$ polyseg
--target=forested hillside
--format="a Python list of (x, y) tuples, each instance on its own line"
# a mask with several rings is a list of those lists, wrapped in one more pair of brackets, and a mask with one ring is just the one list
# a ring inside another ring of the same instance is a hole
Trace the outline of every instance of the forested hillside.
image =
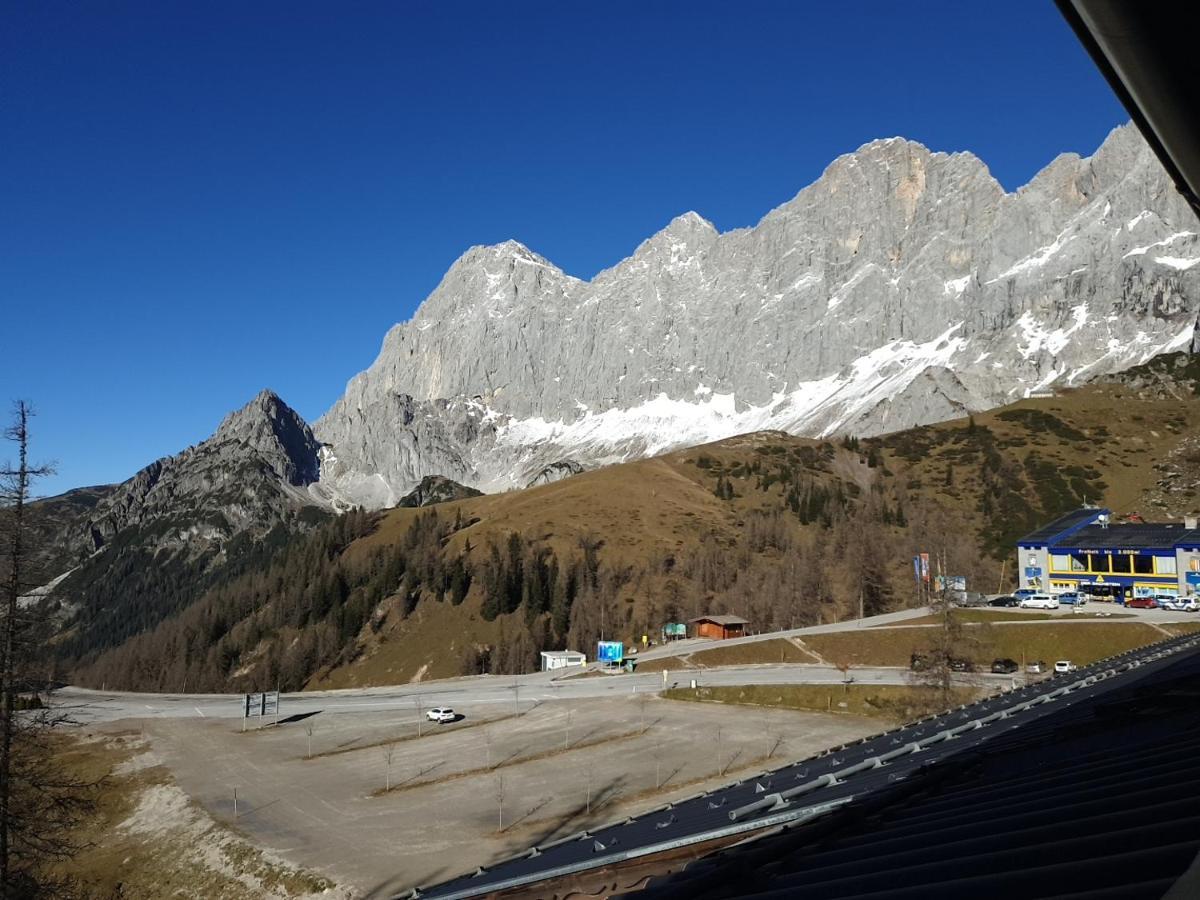
[(1013, 539), (1059, 513), (1089, 501), (1156, 517), (1145, 504), (1165, 476), (1160, 459), (1185, 446), (1198, 420), (1195, 394), (1135, 378), (1073, 391), (1055, 399), (1027, 400), (988, 414), (868, 440), (811, 441), (773, 432), (747, 435), (683, 452), (602, 469), (524, 491), (473, 497), (422, 509), (344, 515), (264, 553), (262, 563), (207, 591), (199, 600), (112, 650), (73, 634), (60, 647), (81, 682), (127, 688), (215, 690), (384, 683), (481, 671), (510, 672), (532, 669), (539, 649), (571, 646), (591, 652), (600, 634), (629, 641), (701, 612), (736, 611), (760, 630), (814, 623), (903, 605), (914, 598), (911, 556), (924, 550), (948, 573), (965, 574), (980, 591), (1010, 586)]

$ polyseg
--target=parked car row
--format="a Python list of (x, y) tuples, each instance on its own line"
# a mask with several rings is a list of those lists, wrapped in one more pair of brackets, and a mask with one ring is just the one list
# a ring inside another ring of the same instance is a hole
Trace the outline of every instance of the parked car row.
[[(1010, 595), (1001, 595), (986, 601), (988, 606), (997, 608), (1014, 607), (1040, 609), (1054, 609), (1064, 606), (1083, 607), (1093, 598), (1084, 592), (1072, 591), (1054, 593), (1044, 592), (1026, 588), (1018, 590)], [(1182, 597), (1172, 594), (1158, 594), (1129, 598), (1123, 604), (1131, 608), (1153, 609), (1157, 608), (1172, 611), (1195, 612), (1200, 611), (1200, 600), (1196, 597)]]
[[(1009, 675), (1019, 672), (1020, 664), (1012, 658), (998, 658), (993, 660), (990, 669), (991, 673)], [(975, 668), (972, 662), (965, 658), (953, 658), (948, 661), (948, 668), (956, 672), (973, 672)], [(911, 657), (910, 666), (913, 671), (922, 671), (928, 669), (931, 660), (924, 654), (914, 652)], [(1038, 660), (1029, 662), (1024, 666), (1028, 674), (1044, 674), (1051, 670), (1046, 662)], [(1069, 660), (1057, 660), (1052, 667), (1055, 674), (1064, 674), (1076, 671), (1078, 667)]]

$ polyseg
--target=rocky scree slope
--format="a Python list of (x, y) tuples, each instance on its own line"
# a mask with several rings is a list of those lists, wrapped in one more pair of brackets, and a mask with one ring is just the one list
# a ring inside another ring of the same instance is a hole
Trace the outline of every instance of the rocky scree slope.
[(517, 242), (471, 248), (456, 262), (410, 320), (391, 329), (374, 364), (350, 382), (344, 395), (313, 427), (324, 449), (320, 484), (333, 498), (374, 507), (391, 506), (427, 474), (440, 474), (487, 491), (521, 486), (536, 478), (771, 427), (797, 435), (874, 434), (945, 419), (1101, 375), (1189, 345), (1200, 291), (1200, 227), (1135, 129), (1128, 124), (1113, 131), (1093, 157), (1064, 154), (1014, 193), (1006, 193), (979, 159), (968, 153), (943, 154), (899, 138), (875, 141), (835, 160), (818, 180), (752, 227), (721, 233), (694, 212), (679, 217), (621, 262), (587, 282), (574, 278)]

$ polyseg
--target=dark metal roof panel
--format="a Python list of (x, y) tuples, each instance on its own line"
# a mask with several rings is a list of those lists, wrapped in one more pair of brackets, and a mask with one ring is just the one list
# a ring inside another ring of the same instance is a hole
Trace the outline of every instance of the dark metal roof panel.
[(1085, 526), (1108, 511), (1103, 509), (1082, 508), (1068, 513), (1018, 540), (1018, 544), (1024, 545), (1029, 544), (1043, 545), (1048, 544), (1071, 530)]
[(1053, 549), (1074, 549), (1085, 548), (1108, 549), (1173, 549), (1177, 546), (1194, 545), (1200, 547), (1200, 529), (1187, 529), (1182, 525), (1160, 524), (1123, 524), (1105, 528), (1097, 525), (1089, 525), (1052, 542)]
[(818, 820), (707, 857), (668, 877), (653, 880), (644, 893), (648, 899), (715, 900), (730, 897), (880, 898), (1039, 897), (1162, 897), (1200, 854), (1200, 773), (1194, 768), (1200, 742), (1200, 651), (1194, 648), (1109, 692), (1098, 693), (930, 767), (888, 790)]

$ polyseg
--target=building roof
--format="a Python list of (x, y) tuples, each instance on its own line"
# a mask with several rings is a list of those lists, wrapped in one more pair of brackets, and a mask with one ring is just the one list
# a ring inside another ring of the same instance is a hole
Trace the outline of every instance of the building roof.
[(1200, 547), (1200, 529), (1189, 529), (1181, 524), (1130, 524), (1111, 525), (1106, 528), (1096, 525), (1089, 525), (1073, 532), (1051, 543), (1052, 548), (1141, 549), (1172, 549), (1177, 546), (1193, 544)]
[(723, 614), (719, 615), (706, 615), (691, 619), (688, 621), (694, 623), (707, 621), (722, 625), (729, 625), (748, 624), (749, 620), (740, 617), (735, 615)]
[(1100, 515), (1108, 513), (1108, 510), (1097, 508), (1081, 508), (1061, 516), (1024, 537), (1019, 539), (1017, 543), (1022, 545), (1029, 544), (1043, 545), (1049, 544), (1070, 532), (1090, 524), (1097, 519)]
[[(680, 875), (649, 884), (649, 896), (662, 898), (791, 897), (905, 896), (920, 900), (969, 896), (1050, 896), (1112, 887), (1105, 897), (1162, 896), (1200, 851), (1200, 775), (1190, 763), (1200, 752), (1200, 704), (1195, 702), (1200, 671), (1200, 635), (1185, 635), (1096, 663), (1077, 672), (997, 695), (947, 713), (677, 801), (653, 811), (546, 843), (444, 883), (414, 890), (409, 897), (447, 900), (487, 895), (556, 879), (567, 895), (582, 873), (601, 871), (612, 885), (614, 868), (718, 841), (777, 833), (779, 843), (765, 836), (687, 867)], [(751, 867), (740, 853), (758, 851)]]
[(1018, 546), (1030, 545), (1047, 546), (1053, 549), (1173, 549), (1179, 546), (1194, 545), (1200, 548), (1200, 529), (1190, 529), (1181, 523), (1130, 523), (1102, 526), (1095, 523), (1100, 516), (1109, 514), (1109, 510), (1097, 508), (1082, 508), (1062, 516), (1018, 540)]
[(551, 651), (541, 651), (540, 655), (544, 657), (561, 658), (567, 658), (582, 657), (586, 655), (580, 651), (566, 650), (555, 650)]

